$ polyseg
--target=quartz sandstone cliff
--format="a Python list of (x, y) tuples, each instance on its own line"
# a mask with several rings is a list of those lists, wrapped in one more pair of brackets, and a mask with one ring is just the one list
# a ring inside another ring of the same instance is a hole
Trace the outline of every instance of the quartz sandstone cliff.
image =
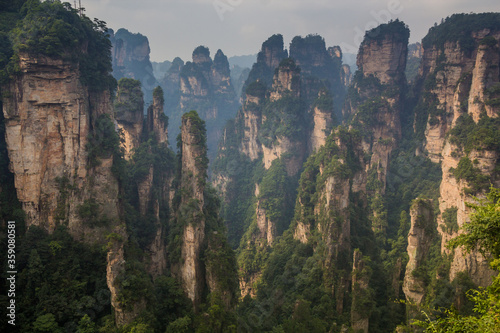
[[(500, 80), (498, 65), (500, 61), (499, 48), (500, 32), (484, 29), (471, 32), (474, 48), (467, 51), (458, 41), (448, 41), (441, 47), (431, 43), (424, 44), (423, 61), (420, 73), (423, 81), (429, 82), (424, 89), (423, 101), (432, 104), (425, 130), (424, 150), (432, 161), (441, 163), (443, 177), (440, 188), (439, 208), (441, 213), (449, 209), (457, 209), (457, 221), (459, 228), (468, 222), (469, 209), (465, 204), (473, 199), (467, 194), (466, 188), (472, 186), (464, 180), (457, 180), (449, 170), (457, 167), (461, 158), (467, 157), (476, 164), (481, 173), (491, 179), (493, 185), (498, 187), (499, 183), (494, 171), (498, 163), (499, 153), (495, 151), (474, 148), (470, 153), (466, 153), (450, 140), (449, 133), (457, 124), (459, 117), (469, 115), (476, 124), (483, 115), (493, 118), (498, 117), (499, 107), (490, 101), (489, 90), (498, 85)], [(469, 254), (464, 254), (461, 249), (455, 249), (450, 271), (450, 280), (454, 279), (459, 272), (466, 271), (476, 285), (485, 286), (491, 283), (492, 274), (485, 259), (475, 251)], [(443, 215), (438, 215), (438, 229), (442, 239), (442, 252), (449, 252), (445, 247), (447, 242), (457, 235), (456, 231), (446, 232)], [(475, 194), (481, 196), (481, 192)]]
[(78, 212), (78, 207), (88, 199), (93, 198), (99, 203), (101, 213), (114, 223), (118, 222), (118, 184), (111, 172), (113, 157), (101, 159), (101, 164), (89, 170), (87, 149), (88, 139), (97, 118), (102, 114), (112, 115), (112, 108), (108, 91), (90, 94), (85, 86), (81, 85), (78, 70), (70, 63), (41, 56), (36, 58), (21, 54), (20, 63), (21, 74), (9, 84), (10, 96), (4, 100), (4, 110), (7, 146), (18, 197), (27, 216), (27, 226), (37, 225), (52, 232), (58, 223), (68, 222), (70, 233), (77, 239), (93, 242), (102, 240), (102, 231), (85, 224)]
[(408, 301), (420, 304), (424, 298), (425, 292), (425, 284), (421, 277), (423, 274), (418, 275), (418, 270), (427, 259), (428, 252), (434, 240), (435, 228), (435, 224), (432, 201), (423, 199), (416, 199), (412, 206), (410, 211), (411, 221), (411, 226), (409, 231), (407, 251), (409, 258), (406, 269), (403, 287), (403, 291)]
[[(92, 131), (98, 117), (102, 115), (113, 116), (111, 100), (108, 92), (91, 93), (80, 82), (79, 72), (72, 63), (40, 56), (36, 57), (20, 55), (20, 64), (21, 74), (9, 84), (10, 97), (3, 100), (6, 131), (6, 140), (18, 197), (27, 216), (27, 227), (38, 226), (52, 233), (58, 224), (67, 224), (70, 233), (77, 240), (92, 244), (103, 244), (107, 240), (103, 237), (111, 231), (125, 239), (126, 233), (120, 222), (118, 197), (119, 191), (118, 183), (111, 170), (113, 163), (113, 156), (99, 158), (99, 164), (89, 168), (87, 148)], [(115, 280), (124, 270), (124, 260), (123, 243), (109, 248), (107, 260), (107, 283), (111, 293), (112, 305), (115, 311), (117, 324), (122, 325), (130, 322), (135, 318), (140, 307), (131, 312), (122, 307), (118, 300), (119, 286)], [(98, 217), (108, 222), (102, 226), (91, 225), (78, 211), (89, 200), (98, 203)]]
[(200, 165), (201, 160), (206, 157), (206, 148), (204, 145), (198, 117), (190, 116), (184, 115), (182, 119), (181, 138), (182, 145), (181, 148), (181, 186), (185, 192), (181, 198), (181, 206), (188, 206), (191, 208), (184, 217), (187, 221), (183, 229), (180, 270), (180, 276), (185, 291), (196, 307), (201, 303), (201, 299), (204, 286), (204, 267), (200, 257), (205, 236), (205, 217), (203, 216), (204, 194), (206, 171), (206, 165)]

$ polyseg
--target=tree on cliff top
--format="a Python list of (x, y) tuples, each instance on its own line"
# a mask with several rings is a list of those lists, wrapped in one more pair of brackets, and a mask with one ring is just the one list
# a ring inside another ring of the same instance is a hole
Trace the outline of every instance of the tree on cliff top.
[(36, 57), (41, 55), (56, 59), (68, 60), (78, 65), (80, 72), (82, 83), (94, 90), (101, 90), (108, 89), (113, 91), (116, 87), (116, 81), (111, 75), (112, 70), (111, 59), (111, 43), (108, 37), (106, 23), (96, 19), (92, 21), (84, 15), (79, 15), (78, 10), (72, 8), (70, 4), (54, 0), (49, 0), (42, 2), (38, 0), (30, 0), (25, 3), (20, 11), (24, 17), (11, 32), (12, 46), (14, 53), (14, 59), (18, 58), (19, 54), (24, 53)]
[(403, 22), (397, 19), (384, 24), (382, 24), (377, 27), (370, 30), (365, 33), (364, 40), (365, 42), (372, 41), (376, 41), (381, 43), (386, 37), (386, 36), (393, 35), (393, 38), (406, 44), (407, 44), (410, 35), (410, 31), (407, 25)]

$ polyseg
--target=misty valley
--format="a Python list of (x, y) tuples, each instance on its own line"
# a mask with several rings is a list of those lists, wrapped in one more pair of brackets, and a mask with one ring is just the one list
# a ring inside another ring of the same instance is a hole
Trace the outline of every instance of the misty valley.
[(81, 333), (284, 332), (500, 332), (500, 13), (452, 14), (433, 26), (419, 43), (409, 43), (411, 26), (396, 18), (367, 31), (355, 55), (327, 42), (319, 34), (294, 35), (287, 46), (284, 35), (271, 33), (254, 55), (230, 56), (202, 45), (193, 49), (192, 58), (151, 62), (149, 37), (91, 18), (76, 4), (51, 0), (0, 0), (0, 238), (2, 271), (0, 331), (5, 332), (76, 332)]

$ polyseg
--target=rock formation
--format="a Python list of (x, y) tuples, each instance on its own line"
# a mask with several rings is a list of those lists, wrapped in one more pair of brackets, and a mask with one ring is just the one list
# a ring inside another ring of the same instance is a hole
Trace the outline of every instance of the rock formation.
[(141, 81), (145, 94), (145, 100), (148, 102), (152, 100), (152, 90), (159, 84), (153, 74), (153, 68), (150, 59), (150, 50), (148, 38), (140, 33), (132, 33), (127, 30), (122, 28), (114, 33), (111, 30), (112, 55), (113, 76), (118, 80), (123, 77), (135, 79)]
[(118, 219), (118, 184), (111, 172), (113, 156), (102, 157), (99, 165), (89, 169), (87, 148), (98, 118), (102, 115), (112, 115), (112, 108), (108, 92), (91, 93), (81, 84), (78, 70), (70, 63), (41, 56), (33, 57), (25, 54), (20, 56), (21, 75), (14, 81), (9, 84), (10, 96), (3, 100), (6, 132), (6, 142), (11, 163), (10, 168), (14, 175), (17, 195), (26, 213), (28, 226), (36, 225), (52, 232), (59, 223), (68, 223), (71, 233), (78, 239), (85, 239), (92, 242), (102, 239), (101, 232), (85, 223), (85, 219), (79, 213), (79, 208), (88, 200), (92, 198), (100, 204), (99, 213), (111, 220)]
[(163, 91), (161, 87), (157, 87), (153, 92), (153, 103), (148, 107), (147, 112), (146, 129), (148, 132), (148, 134), (153, 134), (158, 144), (168, 144), (168, 132), (167, 128), (168, 124), (168, 119), (165, 115), (164, 110), (164, 96)]
[[(469, 194), (481, 195), (481, 191), (486, 189), (486, 184), (481, 185), (479, 179), (486, 176), (496, 187), (500, 184), (494, 171), (499, 159), (498, 151), (490, 148), (478, 138), (472, 146), (455, 134), (462, 129), (466, 121), (470, 126), (469, 131), (479, 130), (481, 124), (485, 124), (498, 116), (499, 106), (493, 102), (495, 87), (499, 86), (500, 77), (498, 67), (490, 65), (500, 61), (498, 48), (500, 37), (499, 29), (483, 28), (466, 32), (463, 40), (467, 40), (468, 44), (452, 39), (443, 42), (438, 39), (442, 31), (462, 17), (458, 15), (447, 20), (423, 39), (423, 59), (421, 69), (421, 82), (424, 82), (420, 103), (429, 109), (425, 124), (416, 118), (415, 123), (416, 129), (425, 126), (425, 135), (424, 150), (432, 161), (441, 163), (443, 177), (440, 188), (439, 208), (441, 213), (438, 217), (439, 231), (442, 238), (442, 252), (448, 252), (445, 248), (447, 241), (457, 235), (458, 228), (467, 223), (469, 210), (465, 203), (471, 200)], [(466, 256), (460, 249), (456, 249), (450, 272), (450, 280), (454, 279), (459, 272), (466, 271), (477, 285), (484, 286), (491, 282), (491, 272), (485, 259), (476, 251)], [(469, 161), (475, 161), (471, 172), (478, 174), (474, 181), (470, 178), (464, 179), (451, 171), (464, 165)], [(457, 226), (452, 230), (446, 224), (444, 214), (447, 210), (455, 210)], [(486, 22), (488, 14), (483, 14)]]
[(130, 159), (132, 155), (132, 151), (139, 146), (143, 128), (143, 106), (144, 104), (140, 81), (131, 79), (123, 78), (119, 82), (116, 99), (114, 105), (115, 117), (119, 130), (123, 133), (125, 156), (126, 159)]
[[(208, 160), (206, 156), (206, 140), (204, 123), (194, 110), (183, 115), (181, 134), (181, 155), (180, 204), (175, 221), (182, 226), (182, 242), (180, 252), (180, 259), (178, 263), (174, 263), (174, 270), (181, 280), (184, 289), (197, 311), (203, 299), (204, 293), (208, 285), (208, 292), (216, 292), (220, 294), (226, 307), (229, 308), (235, 299), (234, 291), (231, 286), (232, 277), (227, 275), (233, 269), (231, 260), (226, 257), (231, 255), (231, 250), (227, 248), (223, 235), (218, 235), (221, 231), (219, 227), (213, 225), (213, 219), (217, 221), (219, 217), (209, 214), (218, 214), (217, 210), (210, 213), (210, 207), (214, 206), (213, 197), (207, 194), (206, 181)], [(207, 226), (207, 219), (212, 220), (211, 224)]]
[[(166, 110), (170, 120), (169, 129), (173, 138), (178, 135), (182, 114), (191, 110), (196, 110), (202, 119), (206, 121), (208, 150), (210, 154), (215, 154), (224, 124), (229, 119), (235, 115), (237, 107), (236, 95), (231, 80), (228, 60), (222, 51), (218, 49), (212, 61), (209, 49), (203, 46), (199, 46), (193, 51), (192, 60), (183, 65), (180, 59), (174, 62), (167, 76), (162, 83), (168, 105)], [(178, 100), (177, 105), (172, 104), (174, 100)]]
[(354, 332), (369, 332), (369, 317), (367, 316), (368, 312), (365, 308), (366, 304), (370, 304), (369, 285), (370, 276), (369, 269), (363, 259), (362, 254), (357, 248), (353, 255), (352, 287), (353, 291), (351, 313), (351, 326)]
[(411, 218), (411, 225), (408, 237), (408, 244), (407, 251), (409, 259), (406, 269), (405, 277), (403, 286), (403, 290), (408, 301), (413, 302), (417, 304), (421, 303), (425, 294), (425, 285), (422, 276), (425, 275), (421, 271), (424, 263), (427, 259), (427, 255), (434, 240), (435, 228), (435, 218), (434, 218), (432, 201), (423, 199), (416, 199), (411, 208), (410, 214)]
[[(168, 119), (163, 112), (164, 98), (162, 88), (151, 89), (152, 102), (144, 116), (144, 100), (140, 81), (124, 77), (119, 81), (116, 99), (111, 98), (117, 83), (111, 75), (111, 46), (103, 22), (90, 20), (66, 3), (33, 1), (22, 13), (16, 13), (20, 8), (7, 5), (14, 22), (20, 22), (17, 41), (6, 43), (10, 26), (0, 26), (1, 133), (0, 148), (0, 198), (2, 230), (7, 230), (3, 218), (19, 217), (18, 239), (30, 239), (25, 243), (19, 243), (21, 259), (19, 269), (27, 277), (19, 280), (23, 290), (19, 295), (19, 300), (37, 297), (53, 308), (68, 307), (55, 315), (48, 310), (39, 318), (55, 318), (49, 330), (75, 329), (79, 319), (72, 314), (81, 311), (96, 314), (89, 322), (93, 326), (106, 315), (119, 329), (152, 328), (142, 320), (156, 316), (154, 307), (163, 302), (154, 293), (161, 289), (175, 294), (183, 308), (180, 313), (190, 313), (192, 306), (183, 303), (183, 291), (191, 298), (197, 311), (203, 303), (222, 302), (222, 312), (231, 311), (235, 304), (237, 291), (237, 274), (233, 251), (227, 244), (225, 230), (219, 215), (219, 202), (206, 181), (208, 164), (205, 125), (194, 111), (185, 116), (181, 138), (181, 155), (176, 166), (175, 154), (168, 148), (167, 127)], [(125, 75), (135, 76), (129, 64), (149, 64), (149, 47), (145, 38), (120, 31), (113, 36), (115, 69)], [(201, 53), (193, 58), (196, 64), (208, 72), (219, 94), (231, 94), (227, 58), (219, 51), (212, 63)], [(50, 288), (54, 281), (68, 282), (71, 295), (82, 295), (84, 299), (77, 304), (64, 299), (59, 288)], [(21, 326), (36, 329), (36, 315), (23, 308)], [(47, 29), (36, 29), (36, 39), (25, 31), (34, 21), (47, 23)], [(62, 274), (44, 268), (60, 264), (59, 259), (72, 265)], [(38, 271), (34, 274), (28, 266), (33, 257)], [(43, 265), (35, 249), (43, 249)], [(5, 176), (6, 160), (10, 162), (10, 172)], [(47, 46), (44, 34), (49, 34), (51, 43)], [(12, 208), (4, 213), (4, 207), (12, 202)], [(75, 48), (69, 49), (66, 42)]]
[(258, 80), (268, 88), (272, 85), (274, 72), (274, 69), (277, 68), (281, 61), (288, 56), (288, 52), (284, 49), (283, 36), (280, 34), (276, 34), (267, 39), (262, 45), (260, 52), (258, 54), (256, 63), (254, 64), (242, 89), (242, 98), (248, 85)]
[(159, 80), (165, 95), (165, 110), (171, 110), (177, 108), (179, 104), (180, 98), (180, 74), (184, 65), (184, 61), (177, 56), (173, 61), (165, 76)]
[(378, 236), (385, 237), (386, 223), (380, 199), (385, 193), (390, 156), (401, 136), (400, 114), (401, 114), (406, 81), (404, 74), (406, 64), (409, 29), (401, 21), (393, 21), (366, 33), (357, 58), (358, 71), (351, 86), (349, 97), (346, 101), (343, 113), (345, 118), (351, 119), (351, 127), (360, 131), (364, 153), (366, 157), (363, 162), (365, 171), (364, 180), (361, 186), (372, 195), (370, 199), (370, 205), (372, 209), (372, 228)]

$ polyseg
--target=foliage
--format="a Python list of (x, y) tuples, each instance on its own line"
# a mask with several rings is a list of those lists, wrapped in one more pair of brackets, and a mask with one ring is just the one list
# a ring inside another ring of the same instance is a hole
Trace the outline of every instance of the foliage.
[(206, 306), (208, 308), (203, 313), (195, 318), (196, 333), (210, 333), (214, 332), (223, 333), (236, 333), (236, 319), (233, 313), (226, 311), (221, 297), (219, 293), (210, 293)]
[(449, 234), (452, 234), (458, 232), (459, 227), (457, 221), (457, 211), (458, 211), (457, 207), (453, 207), (445, 210), (442, 214), (443, 222), (444, 222), (444, 226), (442, 226), (443, 230)]
[(408, 26), (398, 19), (392, 20), (387, 23), (381, 25), (366, 32), (364, 38), (364, 42), (375, 41), (381, 44), (383, 40), (389, 37), (396, 42), (400, 42), (406, 45), (408, 41), (410, 33)]
[(262, 179), (260, 186), (260, 193), (258, 197), (260, 201), (261, 206), (265, 211), (266, 217), (276, 225), (277, 233), (280, 234), (285, 230), (292, 216), (290, 214), (286, 214), (287, 208), (293, 206), (294, 196), (293, 182), (288, 178), (284, 164), (281, 159), (274, 160), (271, 166)]
[[(205, 122), (198, 115), (196, 111), (192, 110), (182, 116), (182, 122), (187, 124), (189, 121), (190, 129), (189, 135), (192, 136), (192, 142), (189, 144), (196, 145), (200, 150), (200, 154), (196, 157), (195, 164), (198, 171), (198, 177), (197, 181), (200, 188), (205, 184), (207, 176), (208, 165), (209, 161), (206, 152), (207, 152), (206, 139), (206, 129)], [(182, 155), (182, 148), (179, 153)], [(178, 147), (180, 143), (178, 140)], [(182, 140), (181, 136), (179, 139)]]
[(205, 227), (207, 240), (207, 244), (202, 257), (205, 263), (207, 270), (217, 284), (217, 290), (212, 290), (212, 293), (218, 292), (223, 293), (229, 293), (234, 306), (236, 302), (239, 291), (239, 286), (237, 278), (237, 267), (235, 255), (228, 242), (226, 236), (227, 232), (223, 220), (219, 217), (220, 203), (219, 199), (215, 190), (210, 187), (205, 190), (205, 205), (203, 209), (203, 213), (205, 217)]
[(61, 332), (61, 329), (57, 323), (53, 314), (49, 313), (44, 315), (39, 316), (33, 324), (33, 331), (37, 333), (46, 332), (52, 332), (56, 333)]
[(317, 108), (322, 111), (331, 112), (333, 111), (333, 98), (331, 94), (325, 89), (321, 89), (317, 98), (314, 102), (312, 106)]
[(237, 248), (241, 238), (250, 225), (252, 221), (255, 211), (256, 199), (254, 195), (255, 188), (255, 184), (261, 181), (264, 168), (263, 164), (258, 160), (253, 162), (246, 156), (239, 153), (240, 143), (243, 127), (243, 120), (240, 113), (236, 120), (227, 122), (225, 130), (227, 134), (225, 142), (225, 149), (219, 151), (217, 158), (212, 164), (213, 174), (213, 179), (226, 176), (233, 180), (225, 184), (226, 198), (227, 202), (223, 202), (220, 214), (226, 222), (228, 233), (228, 239), (233, 248)]
[(491, 187), (490, 192), (486, 195), (486, 199), (476, 199), (477, 203), (467, 205), (475, 211), (470, 216), (471, 223), (467, 223), (462, 227), (465, 232), (449, 242), (451, 247), (456, 247), (460, 246), (464, 247), (467, 253), (478, 247), (479, 251), (486, 257), (491, 257), (496, 259), (500, 257), (500, 245), (498, 241), (500, 234), (500, 189)]
[(265, 105), (262, 113), (266, 118), (259, 131), (258, 137), (261, 142), (268, 147), (271, 147), (279, 138), (284, 137), (296, 140), (301, 140), (305, 134), (305, 126), (309, 121), (305, 118), (306, 114), (304, 110), (305, 106), (302, 99), (295, 97), (285, 93), (281, 98), (273, 102), (269, 102)]
[(285, 58), (280, 61), (279, 65), (275, 70), (275, 74), (279, 72), (277, 71), (283, 70), (292, 71), (290, 72), (300, 73), (300, 68), (296, 63), (294, 59), (290, 58)]
[(119, 275), (115, 283), (119, 286), (118, 300), (121, 306), (126, 310), (131, 311), (136, 303), (138, 303), (143, 300), (152, 301), (154, 288), (151, 280), (147, 273), (143, 263), (138, 260), (137, 254), (141, 252), (135, 248), (136, 244), (129, 244), (126, 250), (125, 257), (126, 255), (127, 260), (125, 264), (125, 272)]
[(139, 33), (132, 33), (127, 30), (128, 29), (121, 28), (119, 29), (118, 29), (114, 35), (115, 38), (118, 39), (126, 40), (128, 45), (132, 49), (147, 43), (148, 40), (147, 37)]
[[(500, 323), (500, 275), (497, 273), (489, 287), (478, 290), (471, 290), (466, 294), (474, 303), (474, 309), (475, 315), (461, 315), (452, 309), (446, 309), (435, 319), (430, 318), (426, 321), (418, 321), (414, 324), (424, 327), (427, 332), (497, 332)], [(500, 235), (500, 190), (492, 187), (484, 200), (477, 200), (478, 204), (470, 204), (474, 211), (470, 216), (471, 221), (463, 226), (464, 232), (449, 242), (449, 247), (462, 247), (468, 252), (477, 249), (489, 259), (491, 268), (496, 271), (500, 271), (500, 247), (497, 242)]]
[(121, 146), (121, 142), (119, 134), (115, 130), (114, 125), (108, 114), (101, 114), (96, 120), (93, 129), (89, 134), (86, 148), (88, 153), (88, 164), (89, 168), (95, 167), (101, 164), (100, 163), (99, 158), (108, 158), (112, 157), (116, 159), (119, 159), (123, 153)]
[(439, 25), (430, 28), (428, 34), (423, 38), (422, 43), (424, 49), (430, 49), (434, 46), (439, 49), (443, 49), (446, 42), (458, 42), (461, 48), (468, 53), (472, 52), (476, 45), (473, 37), (472, 32), (485, 29), (492, 31), (497, 31), (500, 29), (499, 16), (500, 14), (496, 13), (486, 13), (476, 14), (473, 13), (469, 14), (455, 14), (447, 18)]
[(275, 34), (266, 40), (262, 45), (262, 50), (258, 54), (256, 63), (254, 63), (246, 81), (243, 87), (242, 91), (246, 91), (246, 87), (250, 84), (254, 82), (259, 81), (264, 85), (269, 88), (272, 84), (273, 80), (274, 68), (269, 68), (265, 62), (265, 54), (266, 50), (280, 50), (281, 52), (276, 55), (277, 59), (283, 59), (287, 57), (287, 53), (286, 50), (283, 50), (284, 45), (283, 38), (282, 34)]
[(82, 204), (77, 207), (77, 211), (78, 215), (84, 223), (92, 227), (108, 226), (110, 221), (105, 215), (105, 214), (100, 212), (100, 205), (94, 198), (90, 198), (85, 200)]
[(153, 91), (153, 98), (159, 102), (159, 104), (163, 106), (164, 102), (164, 96), (163, 89), (159, 86), (157, 86)]
[[(64, 226), (60, 226), (50, 235), (33, 225), (23, 236), (18, 238), (17, 265), (18, 272), (16, 286), (21, 292), (16, 294), (17, 322), (21, 331), (54, 332), (59, 328), (73, 328), (82, 327), (81, 321), (85, 314), (94, 313), (96, 321), (111, 313), (109, 294), (106, 282), (106, 256), (102, 249), (94, 247), (75, 241)], [(93, 326), (88, 321), (87, 326)]]
[(70, 4), (57, 1), (41, 1), (28, 1), (23, 9), (26, 13), (23, 19), (12, 32), (13, 44), (13, 49), (16, 54), (27, 53), (33, 56), (43, 55), (57, 59), (67, 59), (78, 65), (81, 75), (81, 81), (92, 90), (99, 90), (106, 89), (113, 91), (116, 86), (116, 81), (111, 75), (111, 44), (108, 37), (105, 22), (97, 20), (93, 22), (84, 15), (79, 15), (77, 10), (72, 8)]
[[(497, 83), (486, 89), (485, 94), (486, 99), (485, 100), (484, 104), (492, 107), (496, 107), (500, 106), (500, 83)], [(495, 42), (497, 41), (493, 38)]]
[(208, 58), (210, 58), (210, 52), (208, 48), (204, 46), (199, 46), (192, 52), (193, 57), (200, 55), (202, 55)]
[(280, 34), (274, 34), (265, 41), (262, 45), (262, 49), (275, 49), (273, 48), (279, 49), (283, 49), (284, 45), (283, 40), (283, 36)]
[(456, 124), (449, 132), (450, 138), (450, 142), (456, 145), (468, 155), (473, 150), (489, 150), (496, 151), (500, 150), (500, 131), (498, 130), (500, 127), (500, 118), (491, 118), (485, 115), (481, 117), (477, 123), (476, 123), (469, 114), (464, 114), (457, 119)]
[(248, 85), (245, 91), (246, 94), (252, 96), (263, 98), (265, 97), (266, 89), (265, 85), (259, 81), (256, 81)]
[(189, 316), (185, 316), (177, 319), (169, 324), (165, 332), (168, 333), (189, 333), (191, 330), (191, 324), (192, 320)]
[(415, 57), (409, 57), (407, 61), (407, 65), (405, 71), (405, 75), (408, 81), (411, 82), (417, 78), (418, 72), (421, 62), (421, 58)]
[(117, 98), (115, 101), (114, 106), (115, 112), (118, 118), (127, 112), (134, 112), (141, 111), (142, 115), (143, 103), (143, 93), (141, 89), (141, 81), (128, 78), (121, 78), (118, 82)]
[(480, 169), (474, 166), (475, 162), (473, 162), (466, 156), (461, 158), (458, 164), (456, 169), (450, 167), (450, 173), (458, 180), (463, 180), (467, 181), (468, 185), (471, 186), (470, 189), (466, 189), (466, 194), (474, 194), (487, 188), (489, 184), (489, 176), (483, 175)]
[(155, 289), (154, 293), (156, 301), (154, 308), (154, 316), (159, 324), (158, 329), (159, 332), (164, 332), (166, 328), (167, 332), (178, 332), (171, 329), (185, 327), (190, 327), (192, 314), (190, 310), (192, 306), (191, 300), (185, 295), (181, 285), (175, 278), (164, 276), (160, 276), (155, 281)]

